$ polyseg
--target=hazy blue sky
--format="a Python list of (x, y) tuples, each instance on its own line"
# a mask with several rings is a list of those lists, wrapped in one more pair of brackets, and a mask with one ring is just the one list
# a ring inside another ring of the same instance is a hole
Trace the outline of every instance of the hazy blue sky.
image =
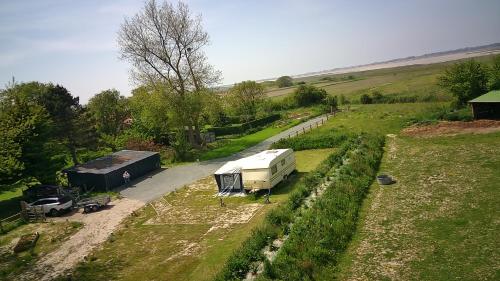
[[(195, 14), (202, 13), (204, 25), (211, 38), (211, 44), (206, 50), (210, 62), (223, 73), (224, 84), (316, 71), (433, 52), (500, 42), (500, 0), (476, 0), (354, 1), (282, 1), (192, 0), (187, 2)], [(35, 0), (0, 0), (0, 88), (14, 76), (19, 81), (35, 80), (62, 84), (85, 102), (93, 95), (105, 89), (115, 88), (128, 96), (132, 87), (128, 74), (129, 64), (120, 60), (115, 36), (124, 18), (132, 15), (142, 7), (144, 1), (111, 1), (97, 0), (75, 1)]]

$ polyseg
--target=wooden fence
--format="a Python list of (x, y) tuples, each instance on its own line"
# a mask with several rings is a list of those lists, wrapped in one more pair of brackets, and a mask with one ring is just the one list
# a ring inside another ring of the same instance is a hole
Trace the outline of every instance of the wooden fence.
[(317, 121), (306, 126), (302, 127), (302, 129), (296, 130), (292, 132), (291, 132), (285, 137), (282, 138), (289, 138), (297, 136), (301, 134), (303, 134), (310, 131), (311, 130), (323, 125), (331, 116), (335, 116), (335, 114), (325, 114), (324, 117)]
[(18, 213), (4, 219), (0, 220), (0, 233), (5, 233), (14, 228), (19, 224), (23, 222), (24, 220), (24, 218), (21, 212)]

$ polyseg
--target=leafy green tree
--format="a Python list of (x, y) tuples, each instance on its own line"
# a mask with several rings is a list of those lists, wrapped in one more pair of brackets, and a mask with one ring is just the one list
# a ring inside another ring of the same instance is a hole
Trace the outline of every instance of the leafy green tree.
[(280, 76), (276, 81), (276, 85), (280, 88), (293, 86), (293, 79), (289, 76)]
[(293, 96), (293, 98), (298, 106), (306, 106), (319, 103), (321, 102), (326, 98), (327, 94), (325, 90), (323, 89), (318, 88), (312, 85), (301, 85), (294, 91)]
[(92, 145), (96, 140), (92, 125), (83, 113), (84, 111), (82, 107), (79, 103), (79, 97), (73, 97), (67, 89), (59, 85), (46, 84), (43, 90), (38, 92), (35, 96), (37, 103), (44, 107), (52, 120), (54, 125), (53, 137), (66, 147), (70, 153), (73, 163), (77, 164), (79, 163), (76, 150), (80, 147)]
[(244, 81), (234, 85), (229, 92), (228, 98), (230, 106), (234, 110), (237, 115), (242, 116), (245, 121), (249, 121), (255, 118), (259, 105), (264, 101), (265, 97), (264, 90), (262, 86), (254, 81)]
[(337, 96), (327, 96), (325, 99), (325, 103), (330, 111), (332, 113), (337, 110), (338, 104), (338, 100)]
[(487, 92), (488, 90), (488, 73), (485, 67), (479, 63), (473, 60), (469, 60), (465, 62), (458, 63), (447, 69), (443, 75), (439, 77), (439, 85), (444, 88), (448, 89), (456, 98), (456, 106), (461, 107), (466, 105), (468, 101)]
[(0, 157), (7, 162), (3, 162), (0, 171), (0, 182), (13, 182), (26, 177), (34, 177), (43, 183), (56, 183), (56, 172), (66, 165), (64, 148), (55, 140), (56, 129), (46, 109), (38, 103), (36, 97), (47, 90), (47, 86), (40, 83), (32, 82), (12, 86), (0, 92), (0, 132), (2, 143), (0, 147)]
[(124, 121), (130, 116), (127, 99), (116, 90), (112, 89), (110, 90), (106, 90), (101, 92), (90, 99), (87, 107), (93, 118), (96, 123), (96, 128), (99, 134), (115, 137), (123, 130), (125, 125)]
[(490, 70), (489, 89), (492, 90), (500, 90), (500, 55), (496, 55), (494, 59)]
[(133, 120), (132, 127), (137, 130), (142, 134), (153, 139), (156, 143), (160, 143), (166, 145), (169, 143), (169, 134), (172, 129), (171, 124), (171, 120), (172, 108), (168, 102), (168, 98), (165, 91), (160, 91), (142, 86), (133, 90), (132, 95), (129, 99), (129, 103), (131, 114)]

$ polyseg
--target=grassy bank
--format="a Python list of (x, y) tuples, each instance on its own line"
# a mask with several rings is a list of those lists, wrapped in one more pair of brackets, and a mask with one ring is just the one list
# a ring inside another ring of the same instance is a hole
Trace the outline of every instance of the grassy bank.
[[(30, 268), (37, 260), (42, 259), (46, 255), (56, 249), (69, 237), (81, 228), (82, 224), (74, 222), (58, 222), (56, 223), (38, 223), (23, 225), (8, 233), (0, 236), (0, 280), (16, 280), (17, 274)], [(32, 234), (39, 231), (40, 236), (34, 248), (30, 250), (16, 254), (12, 253), (12, 248), (15, 244), (16, 239), (23, 235), (28, 234)]]
[(500, 191), (500, 174), (498, 170), (500, 164), (499, 133), (479, 135), (463, 135), (446, 137), (424, 138), (397, 137), (389, 140), (385, 155), (380, 169), (390, 173), (396, 178), (397, 183), (391, 186), (383, 187), (373, 184), (371, 193), (363, 208), (359, 230), (348, 253), (344, 258), (337, 276), (339, 280), (365, 279), (374, 280), (495, 280), (500, 277), (500, 253), (498, 246)]

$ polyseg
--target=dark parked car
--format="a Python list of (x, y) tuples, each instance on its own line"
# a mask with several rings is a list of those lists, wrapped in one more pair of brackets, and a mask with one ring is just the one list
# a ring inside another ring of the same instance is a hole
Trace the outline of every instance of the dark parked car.
[(65, 195), (64, 189), (63, 188), (59, 186), (49, 185), (37, 185), (24, 190), (23, 193), (24, 197), (28, 199), (30, 201), (34, 201), (38, 199), (52, 197), (57, 197)]

